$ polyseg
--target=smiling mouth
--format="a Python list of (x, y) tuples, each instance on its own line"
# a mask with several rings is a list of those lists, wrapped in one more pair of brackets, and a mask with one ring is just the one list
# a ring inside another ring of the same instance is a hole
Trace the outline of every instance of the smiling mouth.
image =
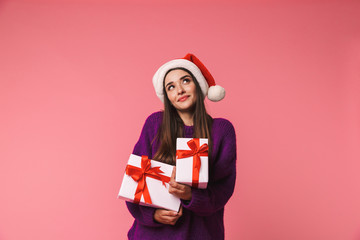
[(188, 99), (189, 98), (188, 94), (187, 96), (184, 96), (178, 99), (178, 102), (182, 102)]

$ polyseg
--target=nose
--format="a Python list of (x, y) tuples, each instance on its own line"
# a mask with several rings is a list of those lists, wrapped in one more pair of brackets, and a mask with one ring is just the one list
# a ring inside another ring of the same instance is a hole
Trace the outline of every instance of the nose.
[(181, 94), (185, 92), (185, 91), (182, 85), (180, 84), (179, 83), (178, 90), (178, 94)]

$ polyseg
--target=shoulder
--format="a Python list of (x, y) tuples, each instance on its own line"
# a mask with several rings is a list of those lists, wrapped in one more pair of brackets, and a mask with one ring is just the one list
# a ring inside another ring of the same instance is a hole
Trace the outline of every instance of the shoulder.
[(217, 130), (223, 132), (235, 132), (235, 130), (233, 124), (228, 120), (224, 118), (214, 118), (213, 121), (213, 125), (212, 123), (213, 130)]
[(233, 125), (229, 120), (222, 118), (215, 118), (213, 119), (212, 130), (212, 137), (213, 141), (217, 142), (230, 141), (236, 141), (236, 137), (235, 130)]
[(162, 121), (163, 113), (162, 111), (156, 111), (158, 112), (154, 112), (147, 117), (146, 122), (147, 123), (158, 123)]
[[(236, 150), (237, 146), (236, 141), (236, 135), (235, 130), (233, 125), (229, 120), (222, 118), (215, 118), (213, 119), (212, 130), (212, 135), (213, 153), (216, 159), (218, 158), (223, 160), (226, 159), (230, 161), (236, 159)], [(226, 156), (225, 158), (219, 156)]]
[(144, 128), (152, 128), (153, 130), (154, 126), (156, 128), (161, 125), (163, 113), (162, 111), (156, 111), (158, 112), (154, 112), (147, 117), (144, 124)]
[(141, 131), (141, 137), (152, 140), (156, 135), (161, 126), (162, 118), (162, 112), (158, 111), (160, 112), (155, 112), (149, 115), (146, 119)]

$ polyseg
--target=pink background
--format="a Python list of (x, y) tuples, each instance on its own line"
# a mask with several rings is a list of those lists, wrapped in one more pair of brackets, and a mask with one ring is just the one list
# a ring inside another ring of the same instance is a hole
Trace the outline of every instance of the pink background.
[(360, 238), (360, 123), (360, 1), (189, 1), (103, 1), (99, 0), (85, 1), (2, 1), (0, 3), (0, 240), (124, 239), (133, 219), (126, 209), (124, 201), (116, 198), (126, 163), (146, 118), (149, 114), (162, 108), (161, 103), (154, 94), (151, 79), (157, 68), (163, 63), (191, 52), (198, 56), (211, 71), (217, 82), (227, 90), (227, 97), (220, 103), (207, 102), (208, 110), (213, 117), (228, 118), (236, 128), (238, 152), (237, 172), (238, 176), (235, 192), (225, 209), (226, 239), (264, 240), (351, 240)]

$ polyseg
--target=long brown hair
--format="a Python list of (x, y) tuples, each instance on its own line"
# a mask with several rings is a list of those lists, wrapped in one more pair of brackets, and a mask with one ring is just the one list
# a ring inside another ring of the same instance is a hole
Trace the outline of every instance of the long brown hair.
[[(176, 108), (173, 106), (167, 96), (167, 94), (164, 85), (163, 89), (164, 95), (164, 105), (163, 118), (161, 126), (158, 132), (155, 140), (158, 140), (160, 144), (158, 151), (157, 151), (152, 159), (175, 165), (176, 153), (176, 138), (183, 137), (184, 123), (177, 112)], [(194, 116), (193, 120), (194, 126), (194, 135), (191, 137), (198, 138), (207, 138), (209, 147), (209, 158), (211, 151), (212, 147), (211, 140), (211, 129), (213, 118), (208, 114), (207, 114), (204, 102), (204, 97), (198, 82), (191, 72), (184, 68), (178, 67), (169, 70), (165, 75), (164, 79), (169, 72), (176, 69), (180, 69), (185, 71), (190, 74), (195, 84), (196, 88), (196, 102), (194, 108)]]

